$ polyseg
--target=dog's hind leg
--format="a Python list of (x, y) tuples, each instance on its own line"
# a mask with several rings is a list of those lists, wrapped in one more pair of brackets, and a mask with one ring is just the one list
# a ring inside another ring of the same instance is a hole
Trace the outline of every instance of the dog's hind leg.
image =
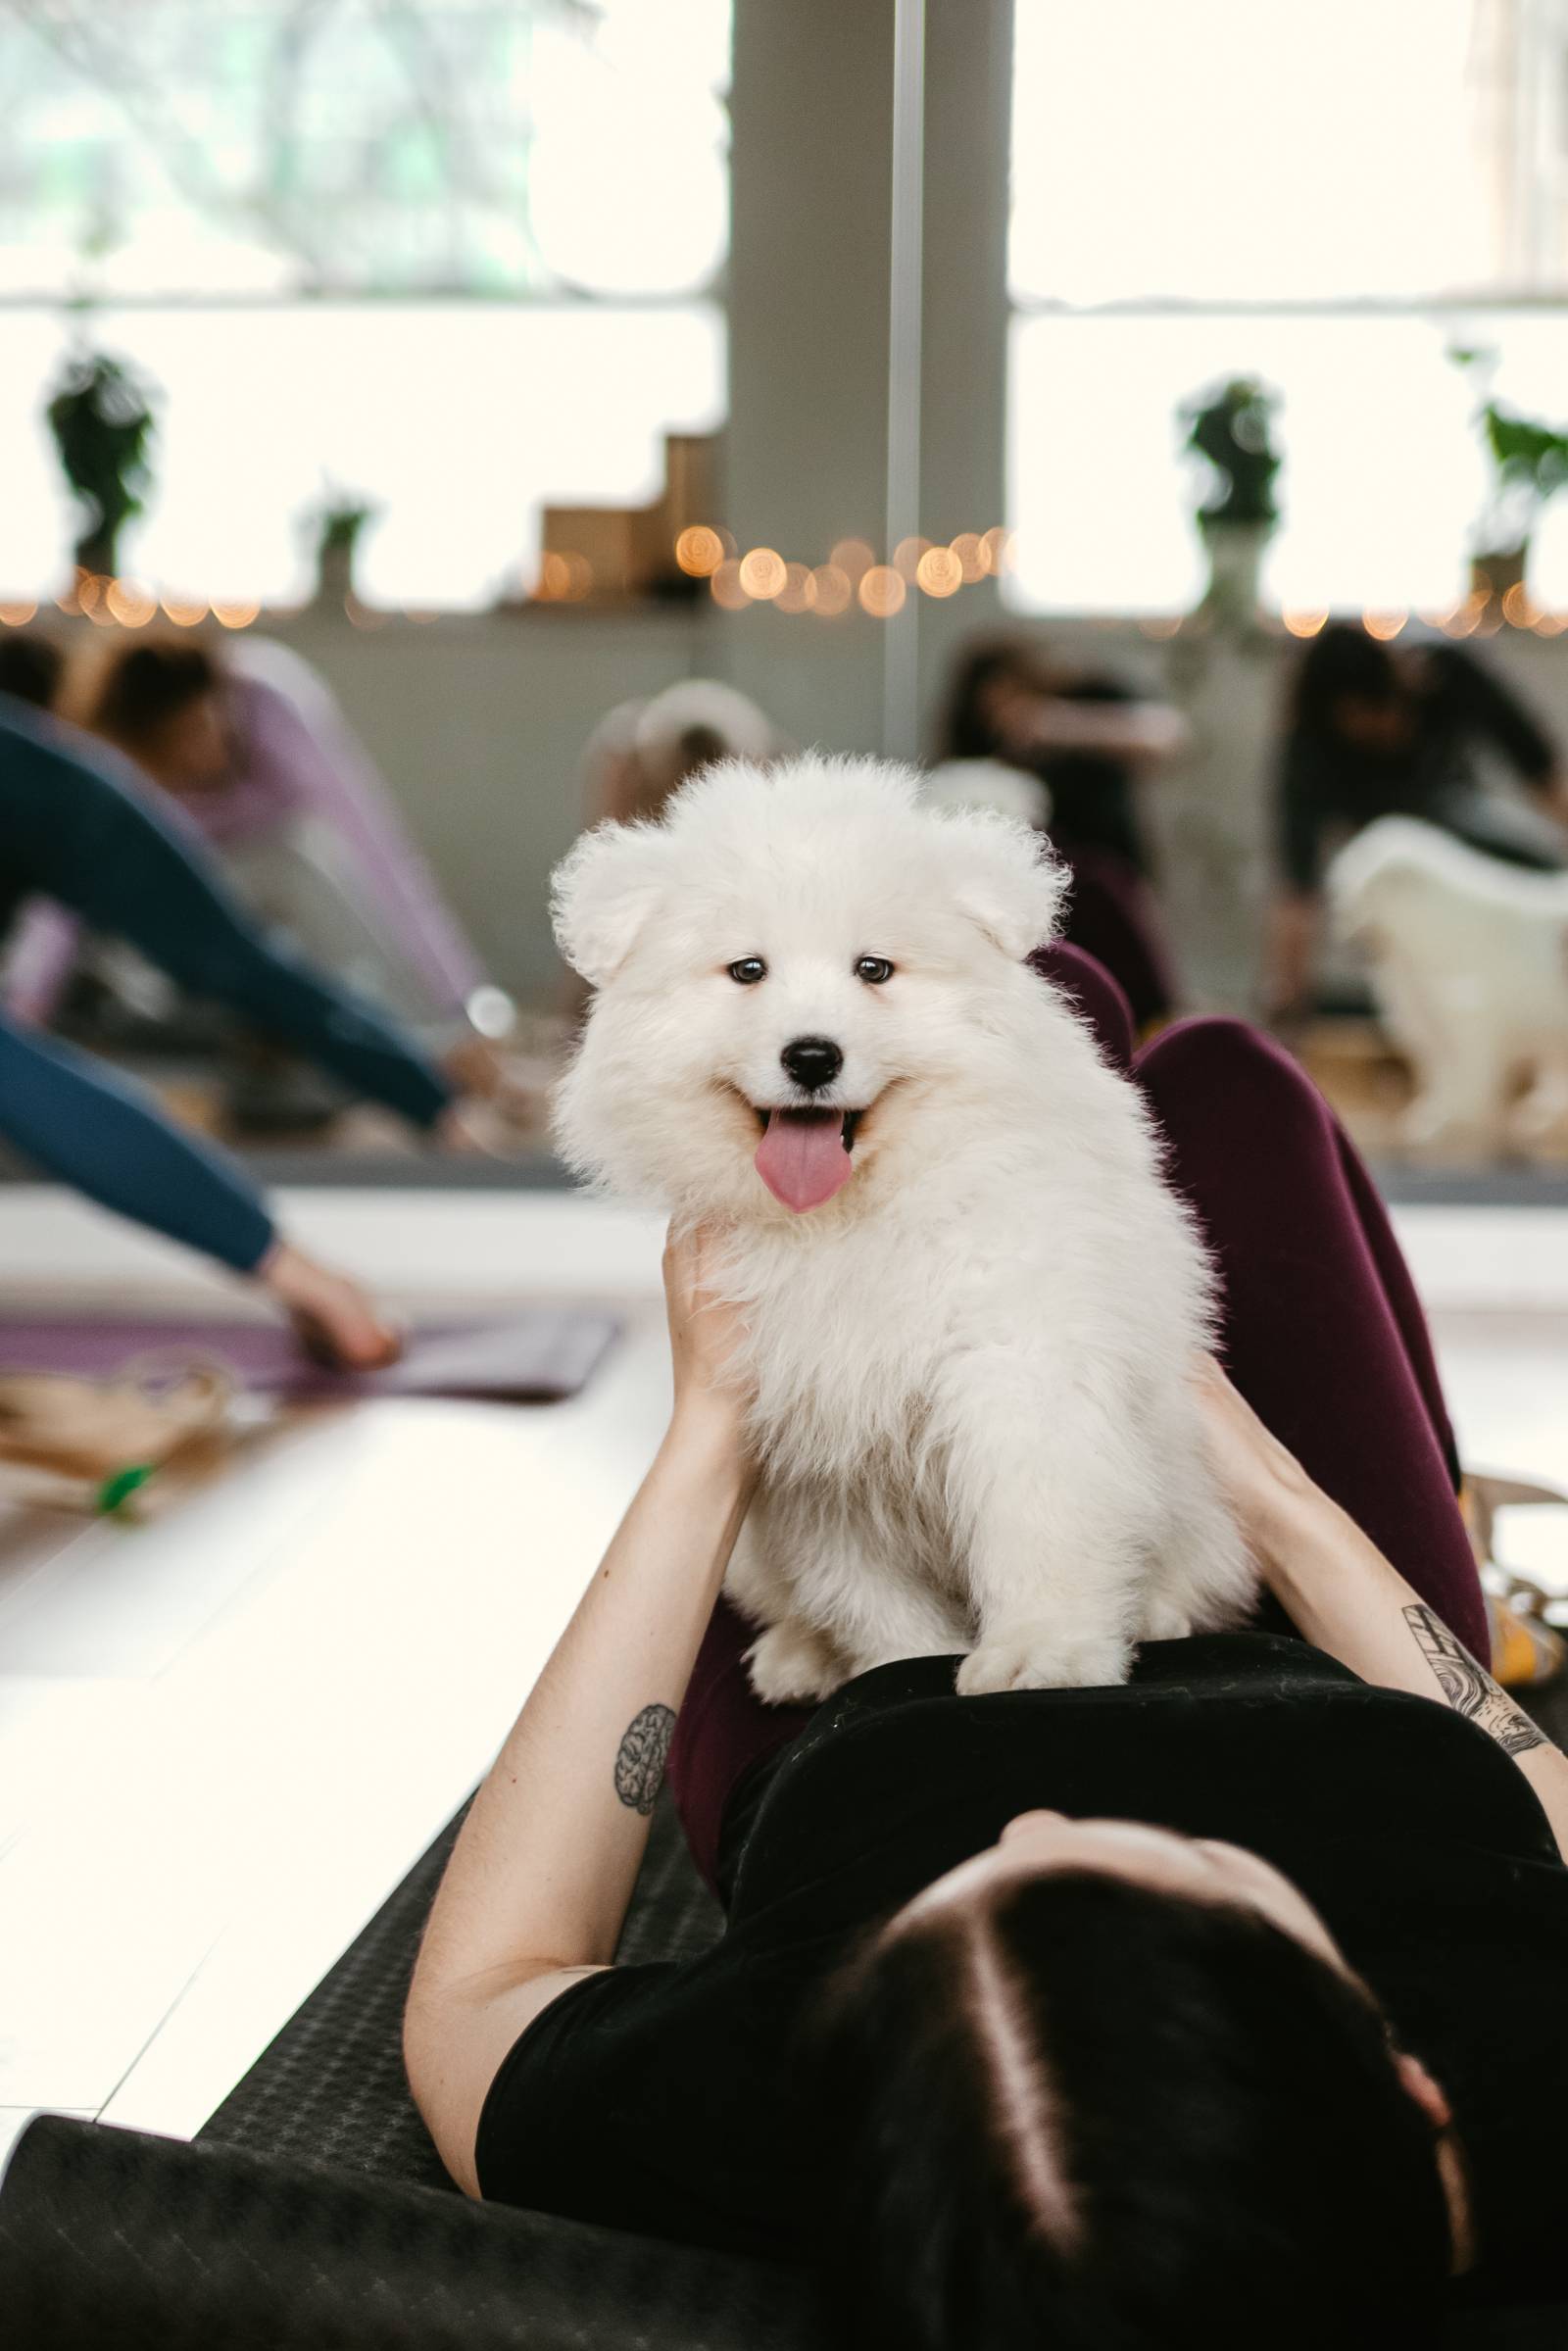
[(792, 1598), (788, 1617), (754, 1654), (753, 1685), (763, 1695), (762, 1681), (799, 1673), (808, 1643), (815, 1643), (837, 1663), (827, 1689), (881, 1664), (928, 1655), (953, 1655), (968, 1648), (970, 1634), (963, 1605), (922, 1571), (917, 1535), (874, 1524), (852, 1505), (824, 1510), (819, 1500), (795, 1528), (788, 1574)]
[(853, 1671), (863, 1672), (882, 1664), (929, 1655), (946, 1656), (961, 1653), (970, 1645), (970, 1629), (963, 1610), (911, 1568), (864, 1557), (855, 1568), (852, 1593), (835, 1627), (836, 1639), (854, 1661)]
[(815, 1702), (833, 1693), (857, 1669), (851, 1668), (829, 1636), (800, 1618), (789, 1618), (768, 1628), (747, 1652), (746, 1663), (754, 1691), (764, 1703), (782, 1705)]
[(1528, 1090), (1513, 1105), (1508, 1122), (1508, 1141), (1521, 1154), (1556, 1157), (1568, 1142), (1568, 1047), (1545, 1051), (1537, 1056)]
[(817, 1513), (803, 1496), (787, 1488), (762, 1488), (756, 1496), (732, 1557), (725, 1588), (731, 1600), (764, 1630), (746, 1655), (747, 1670), (756, 1694), (767, 1704), (813, 1703), (835, 1691), (856, 1670), (834, 1639), (829, 1618), (803, 1593), (801, 1568), (819, 1551)]
[(1010, 1690), (1121, 1685), (1126, 1679), (1141, 1619), (1155, 1502), (1146, 1461), (1106, 1402), (1086, 1385), (1056, 1382), (1036, 1399), (1015, 1354), (999, 1350), (990, 1361), (971, 1356), (956, 1373), (944, 1415), (956, 1534), (964, 1556), (980, 1639), (956, 1676), (960, 1695)]
[[(1215, 1488), (1206, 1479), (1173, 1494), (1143, 1599), (1139, 1638), (1146, 1641), (1180, 1639), (1192, 1634), (1232, 1629), (1244, 1624), (1257, 1601), (1258, 1580), (1234, 1520)], [(1201, 1430), (1194, 1428), (1189, 1439), (1194, 1460), (1200, 1458)]]

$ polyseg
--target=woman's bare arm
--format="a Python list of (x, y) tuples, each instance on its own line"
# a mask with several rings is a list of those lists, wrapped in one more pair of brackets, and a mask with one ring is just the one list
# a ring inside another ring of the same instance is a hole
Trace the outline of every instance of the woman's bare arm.
[(1028, 695), (1008, 714), (1005, 726), (1007, 743), (1014, 756), (1026, 757), (1054, 752), (1091, 754), (1148, 768), (1161, 764), (1185, 751), (1191, 735), (1186, 719), (1173, 706), (1157, 702), (1098, 703), (1069, 697)]
[(668, 1432), (612, 1543), (476, 1797), (450, 1860), (428, 1921), (405, 2014), (405, 2054), (414, 2094), (449, 2172), (468, 2193), (477, 2193), (473, 2140), (482, 2102), (501, 2060), (526, 2026), (574, 1980), (611, 1963), (639, 1866), (677, 1711), (750, 1498), (754, 1476), (743, 1445), (743, 1402), (722, 1379), (735, 1324), (705, 1291), (705, 1243), (698, 1237), (671, 1246), (665, 1259), (676, 1400)]
[(1560, 1849), (1568, 1856), (1568, 1760), (1470, 1653), (1385, 1556), (1274, 1438), (1210, 1358), (1198, 1375), (1213, 1457), (1250, 1545), (1266, 1581), (1303, 1636), (1371, 1684), (1430, 1698), (1473, 1720), (1510, 1756), (1535, 1788)]

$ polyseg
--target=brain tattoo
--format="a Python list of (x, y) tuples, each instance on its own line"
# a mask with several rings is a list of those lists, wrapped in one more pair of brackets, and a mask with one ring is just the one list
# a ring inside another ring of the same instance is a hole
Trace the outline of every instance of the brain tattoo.
[(676, 1719), (675, 1711), (665, 1704), (656, 1703), (644, 1707), (627, 1727), (615, 1758), (614, 1775), (616, 1793), (623, 1805), (646, 1816), (652, 1812), (662, 1780)]

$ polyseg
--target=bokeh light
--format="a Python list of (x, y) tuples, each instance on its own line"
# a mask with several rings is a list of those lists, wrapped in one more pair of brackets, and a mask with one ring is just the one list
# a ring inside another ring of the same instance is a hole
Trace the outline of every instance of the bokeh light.
[(137, 628), (152, 620), (158, 610), (158, 599), (152, 591), (137, 581), (126, 579), (112, 579), (105, 590), (104, 602), (110, 614), (122, 626)]
[(205, 599), (189, 599), (166, 592), (162, 598), (162, 608), (170, 622), (180, 627), (194, 627), (207, 617), (209, 608)]
[(255, 600), (214, 600), (212, 608), (214, 617), (224, 627), (234, 629), (243, 628), (250, 625), (258, 618), (261, 607)]
[(906, 600), (907, 591), (905, 580), (891, 564), (873, 564), (863, 574), (858, 582), (858, 595), (862, 609), (874, 618), (890, 618), (902, 610)]
[(1282, 612), (1281, 618), (1286, 629), (1293, 635), (1299, 638), (1308, 638), (1320, 633), (1327, 622), (1329, 615), (1327, 608), (1287, 609)]
[(38, 610), (36, 600), (24, 598), (0, 602), (0, 625), (25, 626), (35, 618)]
[(785, 582), (774, 600), (777, 611), (792, 614), (799, 614), (810, 609), (814, 599), (813, 574), (806, 564), (790, 561), (785, 566)]
[(958, 533), (951, 542), (952, 552), (958, 559), (963, 585), (976, 584), (987, 576), (988, 568), (979, 534), (969, 531)]
[(842, 615), (849, 608), (854, 598), (855, 589), (849, 573), (835, 563), (817, 566), (810, 574), (812, 589), (810, 609), (819, 618), (830, 619)]
[(709, 585), (712, 600), (727, 612), (745, 611), (752, 601), (740, 580), (741, 564), (731, 557), (722, 562), (710, 578)]
[(690, 525), (681, 531), (674, 542), (675, 559), (681, 570), (689, 576), (701, 578), (710, 577), (724, 560), (726, 551), (718, 532), (710, 525)]
[(1012, 535), (1002, 525), (992, 527), (982, 534), (979, 542), (981, 559), (988, 573), (998, 577), (1010, 566), (1012, 550)]
[(858, 537), (848, 537), (837, 541), (829, 552), (829, 564), (847, 575), (854, 588), (875, 562), (874, 551), (868, 542)]
[(916, 581), (924, 594), (940, 599), (953, 596), (963, 585), (963, 571), (961, 560), (952, 547), (929, 546), (921, 555), (915, 570)]
[(1501, 597), (1502, 615), (1510, 625), (1523, 628), (1532, 626), (1541, 613), (1524, 583), (1511, 584)]
[(750, 598), (759, 601), (771, 601), (780, 595), (786, 583), (787, 569), (784, 560), (776, 551), (767, 546), (751, 549), (740, 561), (739, 577), (741, 587)]
[(1362, 613), (1363, 624), (1368, 634), (1377, 640), (1386, 642), (1397, 637), (1407, 624), (1408, 612), (1399, 609), (1380, 610), (1368, 609)]
[(539, 601), (580, 602), (591, 593), (594, 582), (593, 567), (586, 557), (576, 550), (547, 552), (542, 560), (536, 597)]
[(901, 538), (893, 552), (893, 566), (906, 582), (912, 582), (917, 576), (919, 563), (933, 543), (928, 539), (917, 534)]

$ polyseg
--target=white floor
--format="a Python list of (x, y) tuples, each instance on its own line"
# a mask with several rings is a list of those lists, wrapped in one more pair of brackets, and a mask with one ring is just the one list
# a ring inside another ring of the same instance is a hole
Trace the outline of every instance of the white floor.
[[(197, 2130), (458, 1805), (484, 1767), (563, 1626), (656, 1442), (666, 1399), (656, 1228), (575, 1199), (384, 1193), (296, 1195), (284, 1203), (289, 1227), (412, 1307), (568, 1298), (616, 1302), (628, 1316), (625, 1340), (581, 1399), (543, 1410), (399, 1401), (331, 1414), (252, 1446), (220, 1482), (142, 1529), (0, 1509), (0, 2160), (30, 2113), (46, 2107), (184, 2136)], [(1568, 1483), (1568, 1201), (1561, 1212), (1408, 1210), (1399, 1226), (1430, 1308), (1467, 1461)], [(233, 1298), (173, 1251), (42, 1189), (0, 1194), (0, 1292), (10, 1300), (233, 1305)], [(1507, 1514), (1502, 1546), (1510, 1560), (1568, 1591), (1568, 1509)]]

